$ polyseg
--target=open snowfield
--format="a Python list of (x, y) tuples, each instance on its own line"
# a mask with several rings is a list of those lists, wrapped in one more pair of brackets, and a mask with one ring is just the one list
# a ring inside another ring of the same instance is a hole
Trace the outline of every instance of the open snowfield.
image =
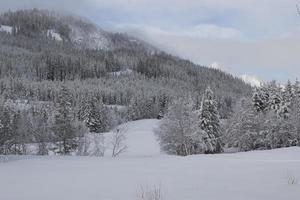
[[(158, 144), (152, 131), (158, 124), (158, 120), (143, 120), (126, 124), (128, 152), (119, 158), (75, 157), (32, 157), (26, 159), (0, 163), (0, 200), (122, 200), (135, 200), (140, 187), (146, 187), (161, 186), (165, 200), (215, 200), (219, 199), (226, 200), (271, 200), (300, 199), (300, 148), (291, 148), (268, 151), (259, 151), (243, 153), (214, 155), (203, 155), (184, 157), (168, 156), (160, 153)], [(298, 183), (290, 184), (292, 180), (298, 179)]]

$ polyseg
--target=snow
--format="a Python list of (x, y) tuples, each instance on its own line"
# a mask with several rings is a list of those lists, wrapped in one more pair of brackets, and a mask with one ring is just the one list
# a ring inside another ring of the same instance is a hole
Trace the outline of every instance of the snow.
[(54, 38), (56, 41), (62, 41), (63, 40), (60, 34), (56, 32), (53, 30), (48, 30), (47, 32), (47, 36), (50, 37)]
[(84, 199), (93, 200), (132, 200), (136, 199), (138, 189), (142, 186), (161, 186), (165, 200), (196, 200), (200, 199), (249, 200), (267, 200), (300, 199), (300, 184), (288, 184), (289, 178), (294, 177), (300, 181), (300, 148), (296, 147), (266, 151), (257, 151), (242, 153), (221, 154), (213, 155), (197, 155), (186, 157), (169, 156), (161, 153), (153, 131), (159, 124), (159, 120), (141, 120), (121, 125), (120, 128), (125, 127), (127, 138), (128, 151), (118, 158), (104, 157), (105, 158), (68, 156), (28, 157), (15, 158), (10, 162), (0, 163), (0, 193), (3, 200), (42, 200), (65, 199), (80, 200)]
[(14, 29), (10, 26), (2, 25), (0, 25), (0, 32), (5, 32), (11, 34), (12, 34), (12, 29)]
[(127, 69), (120, 71), (109, 73), (114, 76), (128, 75), (134, 72), (132, 70), (127, 68)]
[(128, 107), (129, 106), (119, 105), (105, 105), (107, 108), (114, 109), (121, 111), (122, 110), (126, 110)]
[(131, 122), (122, 126), (120, 126), (121, 129), (124, 128), (127, 130), (127, 139), (126, 143), (128, 147), (127, 151), (122, 157), (136, 156), (139, 157), (151, 157), (158, 156), (161, 154), (159, 145), (153, 132), (157, 127), (158, 129), (158, 120), (138, 120), (140, 121)]
[(71, 26), (71, 40), (75, 43), (80, 45), (86, 48), (93, 49), (108, 49), (108, 45), (109, 43), (105, 36), (98, 30), (92, 30), (88, 31), (88, 32), (76, 26)]
[(255, 76), (245, 74), (241, 76), (241, 79), (246, 83), (250, 84), (251, 86), (260, 87), (262, 83), (262, 81), (258, 78)]
[(210, 65), (208, 66), (211, 68), (220, 70), (225, 71), (225, 67), (220, 64), (221, 63), (215, 62)]

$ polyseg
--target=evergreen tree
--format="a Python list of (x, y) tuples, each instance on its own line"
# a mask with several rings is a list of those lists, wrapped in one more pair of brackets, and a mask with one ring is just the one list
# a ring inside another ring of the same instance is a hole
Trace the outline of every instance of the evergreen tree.
[(253, 94), (252, 101), (253, 101), (253, 105), (257, 112), (266, 112), (264, 111), (268, 110), (270, 101), (270, 95), (269, 93), (266, 85), (263, 85), (263, 86), (259, 88), (255, 88), (255, 90)]
[(219, 153), (223, 151), (221, 139), (220, 119), (219, 114), (217, 108), (217, 104), (213, 94), (212, 90), (208, 87), (204, 93), (201, 105), (201, 109), (199, 113), (200, 127), (201, 131), (202, 129), (207, 136), (208, 137), (204, 138), (204, 139), (206, 147), (205, 153)]
[(39, 113), (34, 114), (33, 113), (31, 117), (32, 117), (33, 124), (31, 125), (34, 132), (34, 136), (36, 141), (38, 144), (38, 150), (37, 154), (40, 155), (48, 155), (48, 151), (47, 142), (51, 141), (50, 140), (50, 129), (51, 123), (49, 117), (50, 119), (51, 114), (49, 113), (49, 109), (47, 109), (47, 106), (43, 106), (39, 111)]
[(102, 102), (98, 103), (100, 102), (95, 98), (91, 98), (90, 100), (86, 101), (84, 106), (83, 109), (81, 118), (92, 133), (102, 133), (108, 130), (109, 125), (108, 122), (107, 115), (108, 115), (106, 110)]
[(266, 88), (266, 89), (265, 89), (268, 94), (269, 98), (270, 96), (269, 102), (269, 106), (270, 106), (268, 110), (273, 110), (276, 115), (280, 116), (280, 114), (282, 106), (283, 101), (281, 89), (277, 84), (275, 81), (270, 82), (272, 83), (267, 84), (267, 87), (266, 86), (266, 84), (264, 85)]
[(5, 105), (3, 109), (2, 110), (1, 118), (0, 137), (0, 154), (7, 154), (11, 153), (12, 148), (13, 144), (13, 133), (12, 122), (12, 118), (11, 114), (12, 112), (10, 108)]
[(69, 90), (66, 86), (62, 86), (59, 93), (56, 104), (56, 111), (54, 125), (53, 130), (57, 140), (58, 141), (59, 149), (58, 153), (61, 154), (68, 154), (72, 152), (73, 150), (77, 148), (76, 136), (76, 132), (73, 124), (74, 118), (72, 110), (72, 96)]
[(294, 95), (293, 87), (290, 81), (288, 81), (288, 83), (286, 85), (282, 95), (283, 101), (281, 106), (280, 115), (282, 117), (286, 119), (289, 118), (291, 110), (291, 105), (293, 101)]

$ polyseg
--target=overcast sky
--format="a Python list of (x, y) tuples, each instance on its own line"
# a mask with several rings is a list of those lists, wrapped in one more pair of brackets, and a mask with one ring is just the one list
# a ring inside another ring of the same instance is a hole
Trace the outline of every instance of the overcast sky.
[(247, 74), (256, 76), (264, 80), (276, 79), (282, 81), (289, 79), (293, 80), (300, 75), (300, 17), (297, 13), (296, 6), (300, 1), (292, 0), (0, 0), (0, 10), (27, 8), (33, 7), (64, 11), (80, 15), (91, 20), (106, 30), (127, 32), (154, 44), (168, 52), (186, 58), (203, 65), (212, 65), (237, 75)]

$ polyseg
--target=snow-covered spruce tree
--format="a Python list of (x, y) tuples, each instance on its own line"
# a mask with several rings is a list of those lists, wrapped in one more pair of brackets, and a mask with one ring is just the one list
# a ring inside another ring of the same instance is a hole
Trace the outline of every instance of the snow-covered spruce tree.
[(266, 110), (268, 111), (272, 111), (277, 115), (279, 116), (280, 114), (281, 109), (283, 102), (282, 93), (281, 89), (275, 81), (273, 81), (267, 84), (265, 84), (261, 87), (266, 87), (264, 90), (268, 93), (269, 99), (269, 103), (268, 101), (269, 108)]
[(288, 81), (283, 91), (282, 92), (282, 99), (283, 99), (279, 114), (281, 115), (279, 116), (286, 119), (290, 117), (291, 107), (291, 105), (293, 101), (294, 96), (294, 92), (293, 87), (290, 81)]
[(35, 140), (36, 143), (38, 143), (38, 150), (37, 154), (40, 155), (48, 155), (48, 147), (47, 143), (49, 143), (51, 136), (51, 113), (50, 109), (47, 105), (43, 105), (41, 108), (36, 111), (33, 108), (31, 111), (30, 120), (33, 133)]
[(253, 101), (253, 105), (257, 112), (264, 112), (269, 109), (270, 105), (270, 95), (266, 86), (267, 85), (263, 85), (263, 86), (259, 88), (255, 88), (255, 90), (253, 94), (252, 101)]
[(132, 97), (129, 104), (128, 113), (128, 117), (126, 117), (130, 120), (138, 120), (140, 118), (141, 114), (140, 110), (139, 109), (138, 100), (134, 97)]
[(99, 102), (96, 98), (92, 97), (85, 101), (82, 106), (79, 118), (84, 122), (89, 129), (91, 133), (102, 133), (108, 130), (109, 126), (108, 117), (108, 112), (101, 101)]
[[(85, 125), (93, 135), (94, 150), (91, 153), (92, 155), (102, 157), (100, 156), (104, 156), (105, 150), (105, 138), (103, 134), (104, 132), (109, 130), (110, 126), (108, 115), (109, 115), (107, 108), (103, 105), (102, 101), (99, 102), (97, 98), (93, 97), (91, 97), (86, 99), (82, 102), (81, 107), (79, 113), (79, 119), (84, 122)], [(87, 136), (84, 134), (80, 141), (80, 151), (82, 151), (83, 155), (87, 155), (88, 153), (88, 149), (90, 145), (90, 141), (89, 141)]]
[(0, 135), (0, 154), (4, 154), (4, 155), (12, 153), (11, 152), (11, 147), (14, 145), (12, 144), (13, 138), (12, 117), (12, 112), (10, 108), (8, 106), (4, 105), (4, 107), (0, 110), (2, 111), (0, 117), (1, 117), (0, 122), (1, 120)]
[(28, 114), (22, 113), (19, 110), (15, 112), (12, 119), (13, 137), (13, 145), (12, 152), (10, 153), (24, 155), (28, 152), (27, 151), (25, 143), (28, 142), (29, 138), (30, 130), (28, 127), (28, 125), (26, 117), (24, 117)]
[(260, 88), (269, 99), (267, 103), (270, 107), (263, 110), (257, 108), (256, 104), (254, 104), (252, 99), (252, 105), (248, 103), (241, 107), (236, 109), (234, 115), (229, 119), (226, 131), (226, 143), (230, 146), (238, 147), (241, 151), (245, 151), (259, 149), (269, 149), (285, 147), (299, 145), (299, 131), (300, 129), (298, 125), (300, 121), (299, 114), (300, 109), (299, 100), (296, 94), (297, 92), (297, 86), (292, 86), (289, 82), (283, 90), (274, 82), (272, 82), (264, 85), (265, 88)]
[(69, 154), (77, 148), (76, 133), (76, 131), (73, 122), (74, 120), (74, 116), (72, 110), (72, 96), (69, 90), (64, 84), (61, 88), (57, 98), (56, 105), (56, 112), (54, 122), (53, 129), (56, 139), (58, 143), (58, 153), (61, 154), (65, 154), (63, 155)]
[(219, 114), (217, 108), (217, 103), (214, 97), (212, 90), (208, 87), (204, 93), (198, 118), (199, 118), (199, 126), (201, 130), (199, 134), (205, 134), (204, 140), (205, 146), (205, 153), (219, 153), (223, 151), (221, 138), (222, 134), (221, 134)]
[(198, 145), (194, 142), (196, 137), (197, 137), (196, 133), (198, 128), (196, 123), (197, 119), (195, 112), (193, 112), (193, 103), (191, 98), (185, 99), (179, 99), (174, 101), (170, 106), (166, 115), (161, 122), (159, 129), (155, 130), (158, 137), (161, 148), (165, 153), (183, 156), (194, 154), (196, 151), (195, 147)]
[(294, 86), (294, 90), (295, 94), (291, 104), (291, 108), (290, 117), (289, 119), (291, 122), (295, 127), (295, 136), (297, 140), (297, 145), (300, 146), (300, 90), (299, 83), (297, 80)]

